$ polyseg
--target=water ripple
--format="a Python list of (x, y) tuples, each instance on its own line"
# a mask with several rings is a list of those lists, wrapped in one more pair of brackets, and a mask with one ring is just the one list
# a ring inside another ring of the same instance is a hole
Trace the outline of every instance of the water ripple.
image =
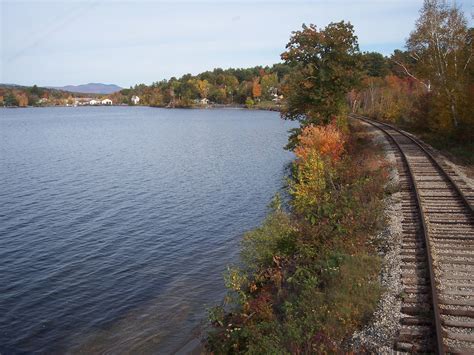
[(191, 338), (205, 315), (205, 307), (219, 302), (224, 292), (222, 274), (227, 264), (237, 262), (239, 241), (244, 232), (261, 222), (272, 195), (281, 188), (283, 175), (292, 155), (282, 150), (290, 124), (279, 119), (277, 113), (236, 110), (168, 110), (141, 108), (108, 107), (104, 108), (61, 108), (2, 110), (0, 117), (0, 302), (0, 353), (42, 352), (49, 353), (103, 352), (168, 353), (178, 349)]

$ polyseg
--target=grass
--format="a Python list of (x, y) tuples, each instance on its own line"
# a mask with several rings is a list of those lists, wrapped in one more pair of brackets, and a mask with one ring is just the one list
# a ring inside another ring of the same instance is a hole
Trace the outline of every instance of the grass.
[(438, 135), (429, 134), (425, 134), (421, 133), (419, 137), (429, 144), (443, 153), (445, 153), (449, 158), (455, 162), (465, 166), (474, 166), (474, 141), (460, 143), (454, 140), (447, 137), (441, 137)]

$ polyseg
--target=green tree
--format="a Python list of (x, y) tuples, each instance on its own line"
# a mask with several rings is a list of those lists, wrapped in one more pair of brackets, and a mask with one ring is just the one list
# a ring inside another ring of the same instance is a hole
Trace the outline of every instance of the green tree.
[(277, 63), (279, 64), (274, 64), (271, 69), (271, 72), (277, 74), (279, 81), (281, 81), (285, 76), (289, 74), (291, 69), (290, 68), (287, 64), (283, 63)]
[(40, 95), (40, 91), (36, 84), (34, 85), (33, 86), (30, 91), (31, 93), (32, 94), (38, 96)]
[(272, 94), (276, 93), (278, 85), (278, 77), (276, 73), (272, 73), (274, 74), (267, 74), (263, 76), (262, 75), (261, 81), (262, 97), (267, 100), (272, 98), (271, 95)]
[(238, 102), (241, 103), (245, 103), (247, 99), (247, 98), (252, 96), (252, 85), (253, 87), (252, 81), (242, 81), (239, 85), (237, 92)]
[(346, 94), (358, 83), (360, 76), (360, 63), (358, 59), (359, 51), (358, 43), (352, 24), (342, 21), (337, 23), (332, 23), (320, 31), (315, 25), (308, 26), (304, 25), (302, 30), (294, 32), (287, 45), (286, 50), (281, 56), (285, 63), (293, 67), (286, 86), (285, 94), (287, 101), (282, 113), (283, 118), (294, 120), (298, 120), (305, 124), (311, 122), (315, 123), (328, 122), (333, 115), (337, 115), (345, 106)]
[(4, 105), (7, 107), (17, 106), (19, 105), (18, 101), (15, 96), (12, 92), (10, 92), (5, 96), (4, 101)]
[(366, 52), (361, 55), (362, 66), (366, 75), (373, 77), (385, 77), (389, 72), (389, 66), (386, 59), (382, 54), (375, 52)]
[(230, 99), (230, 103), (234, 103), (234, 96), (237, 91), (239, 83), (238, 79), (233, 75), (231, 74), (227, 74), (224, 79), (224, 88), (226, 92), (228, 98)]
[(213, 93), (213, 100), (218, 103), (223, 104), (225, 103), (227, 98), (227, 94), (225, 88), (223, 87), (215, 87), (215, 89)]
[(185, 81), (181, 81), (179, 82), (179, 86), (175, 89), (175, 93), (178, 97), (179, 101), (179, 106), (183, 106), (187, 107), (192, 105), (193, 100), (198, 96), (198, 92), (196, 88), (192, 83), (190, 79)]
[(410, 77), (421, 83), (424, 87), (428, 87), (426, 83), (417, 78), (413, 77), (411, 73), (415, 73), (416, 60), (411, 56), (410, 52), (396, 49), (390, 57), (389, 66), (390, 71), (401, 78)]

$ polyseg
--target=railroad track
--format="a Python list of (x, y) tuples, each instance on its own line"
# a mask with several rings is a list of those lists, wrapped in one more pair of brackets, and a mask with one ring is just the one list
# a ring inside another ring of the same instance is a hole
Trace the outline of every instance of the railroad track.
[(474, 192), (446, 165), (438, 160), (427, 146), (410, 135), (390, 125), (374, 121), (358, 115), (350, 116), (359, 119), (384, 132), (395, 151), (400, 179), (400, 188), (402, 200), (402, 211), (401, 280), (403, 288), (401, 312), (401, 328), (393, 348), (398, 351), (446, 354), (474, 354)]

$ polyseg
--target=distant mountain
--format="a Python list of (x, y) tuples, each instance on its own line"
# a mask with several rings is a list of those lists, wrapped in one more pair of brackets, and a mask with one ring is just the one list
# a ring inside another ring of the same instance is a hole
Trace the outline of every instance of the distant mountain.
[(119, 91), (123, 89), (116, 85), (112, 84), (92, 83), (87, 84), (79, 85), (69, 85), (61, 87), (48, 87), (51, 88), (72, 92), (79, 93), (102, 94), (111, 94)]
[(26, 86), (19, 85), (10, 83), (0, 83), (0, 87), (3, 88), (25, 88)]

